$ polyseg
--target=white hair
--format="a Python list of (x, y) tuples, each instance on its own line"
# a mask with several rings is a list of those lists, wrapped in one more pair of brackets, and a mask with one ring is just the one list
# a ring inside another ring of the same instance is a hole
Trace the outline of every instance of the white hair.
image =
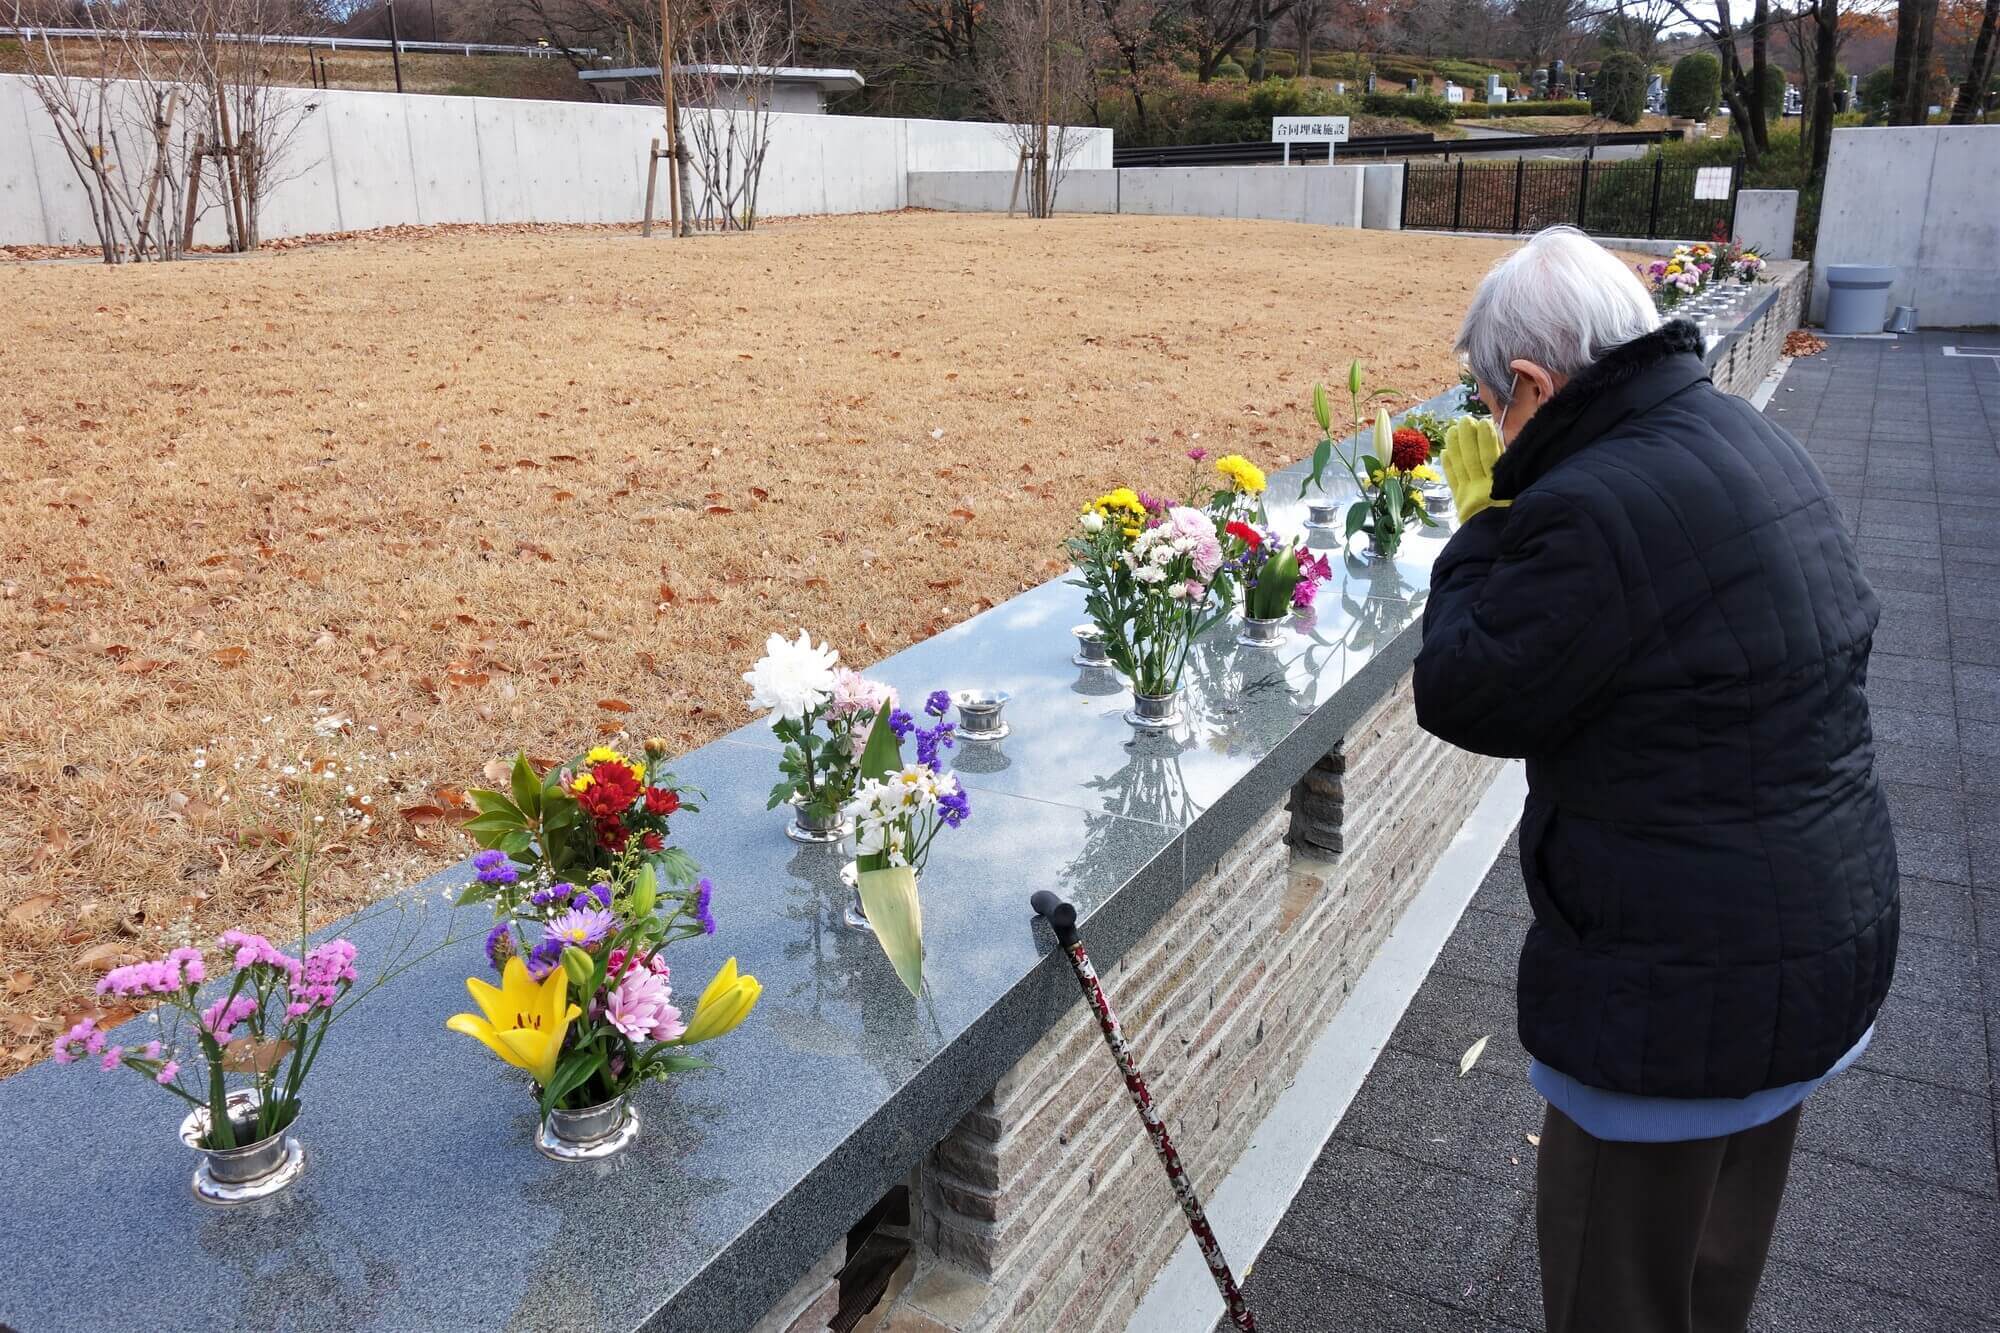
[(1476, 380), (1504, 405), (1512, 396), (1514, 375), (1509, 363), (1525, 358), (1561, 378), (1571, 377), (1594, 363), (1613, 348), (1653, 331), (1662, 322), (1652, 300), (1634, 271), (1575, 227), (1557, 225), (1538, 232), (1523, 246), (1497, 263), (1481, 282), (1463, 320), (1454, 349)]

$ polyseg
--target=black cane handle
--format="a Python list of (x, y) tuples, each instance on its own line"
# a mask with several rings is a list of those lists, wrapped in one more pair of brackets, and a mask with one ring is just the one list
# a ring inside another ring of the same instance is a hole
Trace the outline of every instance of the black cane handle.
[(1031, 895), (1031, 906), (1035, 913), (1048, 921), (1059, 943), (1066, 948), (1073, 946), (1077, 938), (1076, 926), (1076, 908), (1050, 890), (1040, 890)]

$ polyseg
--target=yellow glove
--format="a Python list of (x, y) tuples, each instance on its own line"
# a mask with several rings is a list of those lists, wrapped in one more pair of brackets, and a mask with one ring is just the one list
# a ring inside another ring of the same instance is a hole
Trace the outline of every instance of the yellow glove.
[(1491, 418), (1460, 416), (1445, 431), (1446, 446), (1442, 462), (1445, 477), (1455, 502), (1460, 525), (1488, 507), (1507, 507), (1512, 501), (1494, 501), (1491, 496), (1494, 466), (1503, 449), (1499, 432)]

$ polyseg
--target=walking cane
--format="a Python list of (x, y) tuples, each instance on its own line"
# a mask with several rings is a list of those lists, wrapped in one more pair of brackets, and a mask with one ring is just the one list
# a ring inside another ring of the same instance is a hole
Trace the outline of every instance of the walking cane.
[(1099, 979), (1076, 930), (1076, 909), (1052, 892), (1044, 890), (1031, 895), (1031, 908), (1048, 922), (1065, 952), (1123, 1077), (1127, 1089), (1166, 1172), (1175, 1195), (1236, 1329), (1254, 1333), (1255, 1323), (1210, 1226), (1200, 1200), (1183, 1167)]

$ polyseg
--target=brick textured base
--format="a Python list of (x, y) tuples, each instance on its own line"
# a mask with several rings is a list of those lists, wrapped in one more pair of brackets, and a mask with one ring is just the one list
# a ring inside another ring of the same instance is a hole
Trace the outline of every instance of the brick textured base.
[(1724, 391), (1748, 398), (1781, 358), (1786, 334), (1801, 326), (1810, 285), (1810, 266), (1802, 261), (1773, 261), (1770, 265), (1770, 281), (1778, 288), (1777, 299), (1765, 309), (1754, 325), (1739, 337), (1710, 371), (1715, 385)]
[[(1188, 1169), (1201, 1192), (1215, 1189), (1458, 828), (1467, 793), (1483, 790), (1499, 763), (1455, 750), (1417, 729), (1408, 676), (1303, 780), (1292, 801), (1261, 819), (1104, 978)], [(887, 1328), (1020, 1332), (1120, 1329), (1186, 1232), (1184, 1223), (1093, 1021), (1080, 1001), (927, 1157), (920, 1171), (917, 1273), (888, 1313)]]

